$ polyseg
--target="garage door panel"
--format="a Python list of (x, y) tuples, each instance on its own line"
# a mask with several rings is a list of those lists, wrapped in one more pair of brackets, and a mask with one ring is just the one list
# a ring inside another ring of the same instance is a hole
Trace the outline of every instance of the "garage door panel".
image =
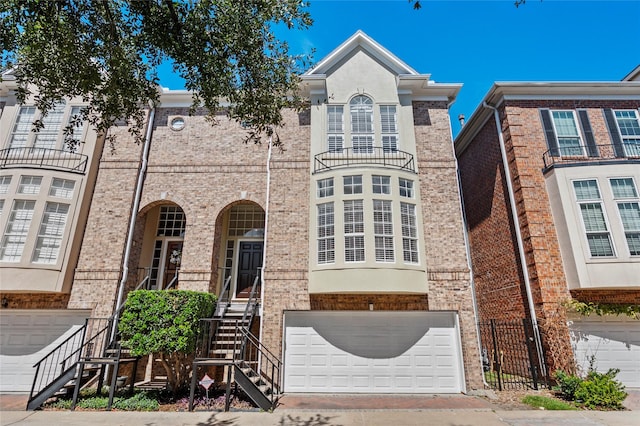
[(611, 368), (618, 368), (621, 372), (615, 377), (628, 387), (640, 387), (640, 322), (621, 316), (609, 317), (575, 317), (570, 324), (572, 343), (576, 360), (584, 372), (588, 370), (591, 360), (595, 358), (595, 367), (597, 371), (604, 372)]
[[(328, 317), (308, 312), (285, 316), (285, 392), (332, 392), (407, 393), (462, 392), (463, 381), (458, 334), (453, 313), (439, 313), (432, 316), (414, 312), (338, 313), (334, 311)], [(434, 328), (434, 324), (450, 325), (451, 329)], [(300, 345), (302, 334), (307, 334), (306, 346)], [(319, 359), (326, 360), (324, 365)]]

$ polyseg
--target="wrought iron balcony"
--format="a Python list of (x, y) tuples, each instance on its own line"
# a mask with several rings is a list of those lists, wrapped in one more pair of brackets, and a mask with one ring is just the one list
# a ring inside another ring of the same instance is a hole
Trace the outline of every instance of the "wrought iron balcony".
[(584, 145), (558, 148), (553, 148), (547, 151), (543, 155), (544, 169), (546, 170), (556, 165), (563, 164), (572, 164), (588, 162), (594, 162), (629, 161), (640, 161), (640, 144), (623, 143), (619, 145), (607, 144), (609, 145), (598, 145), (588, 146)]
[(82, 174), (86, 173), (87, 159), (87, 155), (80, 154), (62, 150), (27, 147), (11, 148), (0, 150), (0, 169), (13, 168), (38, 168), (56, 170)]
[(345, 148), (338, 150), (328, 151), (315, 155), (314, 169), (314, 173), (341, 168), (345, 168), (372, 165), (399, 169), (408, 171), (415, 172), (415, 165), (413, 155), (407, 152), (385, 148), (375, 147), (370, 147), (366, 148)]

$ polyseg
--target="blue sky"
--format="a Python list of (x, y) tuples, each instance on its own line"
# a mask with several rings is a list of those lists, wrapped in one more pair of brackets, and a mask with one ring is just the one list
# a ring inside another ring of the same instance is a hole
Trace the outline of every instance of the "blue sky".
[[(438, 0), (422, 0), (423, 9), (415, 11), (406, 0), (355, 0), (351, 1), (329, 0), (311, 0), (309, 10), (314, 20), (313, 27), (304, 31), (279, 31), (278, 35), (289, 42), (291, 53), (307, 53), (315, 47), (314, 61), (319, 61), (359, 29), (363, 31), (418, 72), (428, 74), (437, 82), (465, 84), (450, 112), (455, 136), (459, 130), (458, 115), (462, 113), (469, 118), (494, 81), (619, 81), (640, 63), (640, 0), (604, 1), (528, 0), (526, 5), (516, 8), (511, 0), (478, 1)], [(178, 90), (180, 84), (163, 72), (160, 84)]]

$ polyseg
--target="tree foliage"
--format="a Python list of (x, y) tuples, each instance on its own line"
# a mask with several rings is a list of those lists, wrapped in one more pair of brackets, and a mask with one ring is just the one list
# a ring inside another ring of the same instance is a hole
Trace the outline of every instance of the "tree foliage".
[(255, 132), (259, 133), (282, 124), (281, 108), (286, 107), (300, 108), (303, 99), (296, 95), (298, 75), (307, 58), (290, 55), (287, 43), (277, 39), (274, 34), (275, 27), (307, 28), (312, 22), (303, 0), (0, 0), (0, 27), (1, 69), (15, 67), (18, 86), (17, 99), (22, 102), (33, 92), (36, 106), (45, 113), (64, 97), (80, 97), (90, 103), (80, 118), (88, 120), (102, 134), (119, 121), (130, 120), (132, 133), (141, 141), (145, 115), (140, 107), (157, 101), (159, 97), (157, 67), (166, 60), (172, 62), (176, 73), (185, 80), (185, 87), (193, 93), (193, 108), (202, 106), (207, 109), (211, 120), (222, 108), (232, 119), (250, 124)]
[(166, 371), (170, 388), (175, 392), (187, 385), (191, 368), (190, 355), (194, 353), (199, 326), (199, 320), (212, 315), (216, 300), (213, 294), (180, 290), (159, 291), (149, 290), (139, 290), (129, 293), (117, 328), (121, 334), (123, 346), (129, 348), (134, 356), (142, 356), (152, 354), (160, 361)]

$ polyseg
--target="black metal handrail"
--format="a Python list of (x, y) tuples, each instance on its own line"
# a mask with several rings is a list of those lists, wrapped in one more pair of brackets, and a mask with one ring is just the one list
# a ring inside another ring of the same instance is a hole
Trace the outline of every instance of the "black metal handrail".
[(68, 369), (73, 367), (82, 358), (103, 357), (111, 339), (109, 331), (112, 318), (87, 318), (81, 327), (42, 358), (33, 366), (36, 370), (29, 398), (29, 403), (44, 389)]
[(413, 155), (407, 152), (387, 148), (375, 147), (366, 147), (362, 148), (346, 148), (328, 151), (315, 155), (314, 169), (314, 173), (330, 170), (338, 168), (342, 168), (371, 165), (387, 167), (410, 171), (415, 173), (416, 169)]
[(235, 328), (242, 338), (243, 350), (234, 353), (241, 352), (240, 358), (235, 360), (236, 364), (243, 368), (251, 368), (255, 374), (270, 385), (272, 392), (268, 396), (273, 404), (281, 391), (281, 377), (282, 363), (280, 359), (261, 343), (262, 342), (245, 327), (240, 326)]
[(230, 291), (231, 275), (225, 281), (221, 292), (218, 298), (214, 315), (214, 317), (223, 317), (227, 310), (231, 304), (231, 295)]
[(629, 160), (640, 160), (640, 144), (623, 143), (619, 145), (610, 144), (600, 145), (578, 145), (569, 147), (555, 148), (550, 149), (543, 153), (543, 158), (544, 168), (547, 169), (557, 164), (563, 164), (600, 161)]
[(18, 167), (50, 169), (82, 174), (86, 172), (88, 157), (87, 155), (61, 150), (31, 147), (25, 147), (15, 148), (0, 149), (0, 169), (5, 168), (14, 168)]

